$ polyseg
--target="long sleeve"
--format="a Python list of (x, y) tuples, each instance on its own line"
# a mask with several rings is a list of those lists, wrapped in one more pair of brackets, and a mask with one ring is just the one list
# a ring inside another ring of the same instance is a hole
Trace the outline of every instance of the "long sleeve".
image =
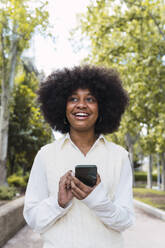
[(134, 214), (133, 206), (132, 185), (132, 171), (130, 163), (128, 156), (127, 158), (125, 158), (121, 172), (120, 180), (119, 184), (115, 193), (115, 196), (113, 200), (110, 200), (104, 188), (103, 183), (101, 183), (83, 200), (82, 200), (88, 207), (92, 209), (95, 213), (106, 226), (120, 232), (123, 231), (129, 227), (133, 224), (135, 219)]
[(48, 189), (46, 173), (45, 167), (40, 153), (39, 151), (34, 161), (27, 187), (25, 197), (25, 201), (23, 214), (26, 221), (29, 226), (34, 230), (39, 232), (43, 232), (65, 214), (69, 209), (71, 205), (71, 203), (64, 209), (59, 206), (57, 196), (49, 196)]

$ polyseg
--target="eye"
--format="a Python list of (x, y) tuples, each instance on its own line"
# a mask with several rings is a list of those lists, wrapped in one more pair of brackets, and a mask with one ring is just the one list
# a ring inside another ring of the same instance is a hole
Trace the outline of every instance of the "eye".
[(95, 98), (93, 97), (87, 97), (86, 99), (87, 101), (93, 103), (91, 102), (96, 102)]
[(72, 97), (69, 97), (68, 101), (73, 102), (77, 102), (78, 100), (78, 98), (76, 97), (70, 96)]

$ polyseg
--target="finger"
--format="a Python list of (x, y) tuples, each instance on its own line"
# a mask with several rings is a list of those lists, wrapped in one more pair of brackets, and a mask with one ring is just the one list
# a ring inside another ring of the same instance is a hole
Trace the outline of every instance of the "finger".
[(87, 196), (85, 192), (84, 192), (79, 188), (77, 186), (74, 182), (75, 181), (71, 181), (71, 189), (72, 193), (76, 195), (78, 197), (82, 199), (83, 199)]
[(70, 180), (66, 180), (65, 184), (67, 189), (70, 189), (71, 187), (71, 181)]
[(67, 174), (72, 175), (73, 171), (71, 170), (70, 169), (67, 173)]
[(70, 170), (66, 172), (60, 179), (59, 183), (61, 184), (65, 184), (66, 179), (68, 179), (70, 177), (71, 178), (72, 171)]
[(71, 177), (72, 173), (72, 170), (71, 170), (67, 171), (67, 173), (63, 176), (70, 177)]
[(64, 177), (61, 177), (59, 181), (59, 187), (61, 187), (65, 185), (65, 182)]
[(68, 171), (60, 178), (64, 179), (72, 175), (72, 171), (70, 170)]
[(97, 185), (101, 182), (101, 178), (99, 174), (97, 174), (97, 178), (96, 185)]
[(67, 180), (70, 181), (72, 180), (72, 176), (70, 175), (71, 174), (67, 175)]
[(90, 193), (92, 191), (92, 187), (90, 187), (86, 185), (77, 178), (73, 176), (72, 175), (72, 180), (73, 180), (75, 185), (82, 191), (86, 193)]
[(82, 198), (73, 190), (71, 190), (71, 192), (75, 198), (76, 197), (78, 200), (82, 200)]

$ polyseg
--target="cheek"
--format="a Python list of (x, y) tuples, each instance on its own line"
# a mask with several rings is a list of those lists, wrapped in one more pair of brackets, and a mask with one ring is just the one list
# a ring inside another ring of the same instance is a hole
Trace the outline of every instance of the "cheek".
[(70, 113), (68, 112), (70, 111), (72, 107), (70, 103), (67, 103), (66, 106), (66, 113)]
[(69, 118), (69, 114), (70, 115), (73, 108), (73, 105), (69, 103), (67, 103), (66, 106), (66, 117)]
[(95, 107), (94, 105), (93, 111), (98, 118), (99, 113), (98, 106), (97, 104)]
[(69, 109), (67, 107), (66, 112), (66, 116), (68, 120), (69, 117)]

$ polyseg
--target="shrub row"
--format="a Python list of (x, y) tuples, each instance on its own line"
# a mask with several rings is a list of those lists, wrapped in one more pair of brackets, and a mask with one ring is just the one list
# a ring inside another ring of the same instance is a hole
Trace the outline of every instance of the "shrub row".
[[(147, 172), (136, 171), (134, 174), (135, 176), (135, 181), (139, 181), (146, 182), (147, 180)], [(152, 179), (155, 183), (157, 180), (157, 175), (156, 174), (152, 174)]]
[(4, 186), (0, 186), (0, 200), (11, 200), (15, 197), (17, 192), (15, 187), (11, 186), (13, 187)]
[(16, 174), (14, 174), (9, 177), (8, 178), (7, 180), (9, 185), (12, 186), (19, 188), (24, 191), (26, 189), (27, 181), (28, 183), (29, 173), (28, 173), (24, 176), (20, 176)]
[(15, 196), (20, 195), (23, 191), (24, 193), (27, 185), (27, 184), (29, 176), (29, 173), (25, 173), (27, 174), (24, 176), (18, 174), (14, 174), (8, 177), (7, 180), (9, 186), (0, 186), (0, 200), (12, 200)]

